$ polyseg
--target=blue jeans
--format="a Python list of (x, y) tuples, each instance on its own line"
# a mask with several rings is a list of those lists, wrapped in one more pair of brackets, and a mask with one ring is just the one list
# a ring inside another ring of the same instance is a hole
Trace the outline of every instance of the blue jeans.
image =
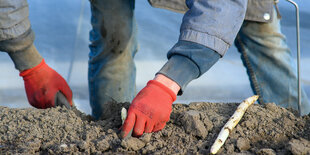
[(90, 32), (90, 40), (91, 44), (89, 46), (90, 50), (89, 57), (89, 69), (88, 74), (90, 98), (90, 103), (92, 110), (92, 115), (98, 120), (102, 115), (104, 110), (108, 110), (109, 109), (104, 109), (105, 103), (112, 102), (131, 102), (135, 95), (135, 84), (136, 68), (133, 60), (136, 52), (137, 52), (136, 27), (136, 23), (134, 17), (134, 0), (91, 0), (91, 9), (92, 15), (91, 19), (92, 29)]
[[(285, 36), (281, 32), (280, 21), (277, 17), (277, 13), (274, 11), (273, 21), (270, 23), (262, 23), (246, 21), (243, 24), (236, 38), (235, 43), (241, 55), (243, 63), (247, 70), (253, 92), (260, 96), (259, 103), (261, 104), (273, 102), (282, 107), (289, 108), (298, 109), (297, 76), (294, 66), (297, 64), (293, 62), (291, 51), (287, 47)], [(310, 104), (304, 90), (302, 90), (302, 102), (301, 113), (302, 115), (310, 113)]]

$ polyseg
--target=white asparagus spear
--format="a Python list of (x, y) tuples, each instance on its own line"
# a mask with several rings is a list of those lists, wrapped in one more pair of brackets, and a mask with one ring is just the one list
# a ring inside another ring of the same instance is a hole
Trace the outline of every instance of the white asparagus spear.
[(258, 95), (254, 95), (254, 96), (248, 98), (243, 101), (237, 108), (237, 109), (228, 121), (221, 130), (217, 138), (212, 146), (210, 151), (212, 155), (213, 154), (216, 154), (221, 147), (225, 142), (233, 128), (236, 126), (241, 119), (245, 112), (247, 108), (255, 102), (259, 97)]
[[(122, 107), (121, 112), (122, 125), (123, 124), (124, 124), (125, 121), (127, 117), (127, 112), (126, 108)], [(133, 127), (128, 134), (125, 138), (127, 138), (131, 136), (133, 131)]]
[(123, 107), (122, 106), (121, 112), (121, 116), (122, 124), (124, 124), (124, 122), (127, 116), (127, 110)]

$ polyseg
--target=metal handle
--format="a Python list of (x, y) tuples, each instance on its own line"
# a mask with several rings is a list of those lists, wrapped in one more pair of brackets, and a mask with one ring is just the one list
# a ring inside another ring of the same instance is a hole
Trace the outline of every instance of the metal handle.
[(73, 67), (73, 64), (75, 60), (77, 52), (76, 52), (78, 49), (78, 43), (81, 31), (83, 19), (84, 17), (83, 18), (84, 13), (85, 3), (86, 0), (81, 0), (80, 12), (79, 19), (77, 24), (77, 28), (76, 33), (74, 44), (74, 51), (72, 53), (69, 65), (68, 74), (66, 79), (69, 85), (70, 83)]
[(300, 27), (299, 22), (300, 24), (299, 19), (299, 8), (296, 2), (295, 2), (291, 0), (287, 0), (287, 1), (295, 6), (296, 14), (296, 29), (297, 45), (297, 77), (298, 93), (298, 109), (300, 117), (301, 115), (301, 85), (300, 80), (301, 82), (300, 77)]

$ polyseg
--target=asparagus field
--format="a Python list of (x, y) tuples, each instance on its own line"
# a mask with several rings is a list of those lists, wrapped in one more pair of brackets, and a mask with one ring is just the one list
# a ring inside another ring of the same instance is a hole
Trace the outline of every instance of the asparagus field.
[[(119, 129), (122, 123), (120, 113), (122, 107), (128, 108), (129, 104), (125, 103), (118, 104), (114, 103), (108, 104), (106, 114), (101, 120), (97, 121), (92, 120), (90, 116), (85, 115), (74, 108), (70, 110), (60, 107), (43, 110), (30, 108), (24, 109), (16, 109), (0, 107), (0, 154), (100, 154), (104, 153), (109, 154), (116, 154), (114, 153), (126, 154), (208, 154), (210, 149), (221, 129), (236, 109), (238, 105), (237, 103), (206, 103), (198, 102), (187, 105), (183, 104), (174, 104), (170, 120), (162, 131), (150, 134), (145, 134), (139, 138), (130, 137), (130, 138), (123, 140), (119, 138)], [(263, 106), (255, 104), (249, 107), (241, 120), (231, 132), (228, 138), (217, 154), (236, 154), (236, 153), (269, 155), (278, 154), (310, 154), (310, 115), (301, 117), (294, 116), (294, 111), (281, 108), (272, 103)]]

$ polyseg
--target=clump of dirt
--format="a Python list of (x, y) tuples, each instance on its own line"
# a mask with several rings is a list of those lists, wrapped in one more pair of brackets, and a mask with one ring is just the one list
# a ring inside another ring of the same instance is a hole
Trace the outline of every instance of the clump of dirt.
[[(121, 125), (120, 113), (121, 107), (128, 107), (129, 103), (115, 104), (108, 105), (111, 116), (105, 116), (102, 120), (96, 121), (92, 120), (90, 116), (85, 115), (74, 108), (70, 110), (60, 107), (43, 110), (30, 108), (26, 109), (12, 109), (4, 107), (0, 107), (0, 154), (15, 154), (19, 153), (26, 154), (44, 153), (53, 154), (100, 154), (104, 153), (139, 154), (208, 154), (210, 148), (217, 136), (223, 126), (234, 112), (239, 104), (201, 103), (181, 104), (174, 104), (170, 120), (162, 131), (150, 134), (145, 134), (139, 138), (131, 137), (123, 140), (118, 137), (119, 129)], [(302, 117), (296, 117), (293, 113), (286, 109), (278, 107), (274, 104), (267, 104), (266, 106), (254, 105), (249, 108), (242, 119), (233, 131), (221, 149), (219, 154), (232, 154), (236, 153), (272, 155), (273, 154), (310, 154), (310, 115)]]

